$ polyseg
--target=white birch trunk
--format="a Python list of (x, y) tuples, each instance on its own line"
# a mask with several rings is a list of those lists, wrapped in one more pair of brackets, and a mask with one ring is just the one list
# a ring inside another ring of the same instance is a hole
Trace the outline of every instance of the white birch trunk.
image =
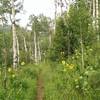
[(55, 14), (54, 27), (54, 36), (56, 32), (56, 23), (57, 11), (57, 0), (54, 0), (55, 8)]
[(96, 15), (95, 6), (95, 0), (93, 0), (93, 27), (95, 31), (96, 20), (94, 19), (96, 19)]
[(19, 64), (19, 44), (18, 37), (16, 35), (17, 45), (17, 54), (18, 66)]
[(89, 11), (91, 15), (92, 12), (92, 2), (90, 0), (89, 5)]
[(26, 54), (27, 52), (26, 40), (24, 36), (23, 35), (24, 42), (24, 46)]
[(39, 40), (38, 38), (38, 61), (41, 61), (41, 53)]
[(52, 41), (52, 33), (50, 27), (49, 28), (49, 34), (48, 39), (49, 43), (49, 47), (51, 47)]
[(60, 4), (61, 14), (62, 17), (63, 11), (63, 4), (62, 0), (60, 0)]
[(36, 36), (36, 32), (34, 30), (34, 51), (35, 61), (36, 65), (38, 63), (37, 52), (37, 47)]
[(16, 37), (16, 33), (15, 20), (15, 11), (14, 0), (11, 0), (12, 4), (12, 26), (13, 40), (13, 68), (15, 69), (17, 66), (18, 61), (17, 58), (17, 51), (16, 47), (17, 47)]
[[(96, 26), (97, 34), (98, 32), (99, 26), (99, 19), (98, 21), (99, 15), (99, 4), (98, 0), (96, 0)], [(97, 41), (99, 41), (99, 34), (98, 34), (97, 35)]]

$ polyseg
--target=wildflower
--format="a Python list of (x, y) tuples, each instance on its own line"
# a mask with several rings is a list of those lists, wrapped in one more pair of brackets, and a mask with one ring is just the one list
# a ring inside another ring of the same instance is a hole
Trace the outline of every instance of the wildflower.
[(93, 70), (92, 66), (90, 69), (91, 70)]
[(63, 53), (65, 52), (61, 52), (61, 55), (65, 54)]
[(87, 91), (86, 87), (84, 90)]
[(74, 64), (70, 64), (69, 67), (69, 69), (73, 69), (74, 68)]
[(15, 74), (14, 75), (13, 73), (12, 78), (15, 78)]
[(70, 64), (66, 63), (66, 67), (70, 66), (68, 65)]
[(13, 70), (10, 68), (8, 68), (8, 72), (11, 72)]
[(64, 66), (66, 62), (63, 60), (62, 63)]
[(93, 51), (93, 49), (91, 48), (88, 50)]
[(78, 78), (82, 79), (84, 77), (81, 76)]
[(76, 88), (79, 88), (79, 85), (76, 85)]
[(78, 79), (75, 79), (75, 82), (78, 82)]
[(25, 66), (25, 62), (21, 62), (22, 67), (24, 64)]
[(85, 75), (88, 75), (89, 72), (87, 71), (86, 70)]

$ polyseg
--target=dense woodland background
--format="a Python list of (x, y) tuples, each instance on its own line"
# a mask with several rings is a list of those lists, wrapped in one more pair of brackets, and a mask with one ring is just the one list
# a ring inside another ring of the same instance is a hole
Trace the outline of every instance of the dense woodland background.
[[(41, 14), (37, 16), (33, 15), (35, 14), (29, 16), (29, 19), (26, 27), (21, 27), (19, 24), (20, 19), (16, 19), (16, 15), (20, 13), (24, 12), (23, 7), (23, 0), (0, 0), (0, 100), (99, 100), (100, 98), (100, 40), (100, 0), (77, 0), (73, 1), (69, 0), (54, 0), (55, 10), (55, 19), (52, 19)], [(39, 86), (43, 88), (44, 89), (38, 89)], [(72, 1), (71, 2), (70, 6), (68, 1)], [(57, 10), (60, 9), (60, 11)], [(40, 95), (40, 97), (37, 96)]]

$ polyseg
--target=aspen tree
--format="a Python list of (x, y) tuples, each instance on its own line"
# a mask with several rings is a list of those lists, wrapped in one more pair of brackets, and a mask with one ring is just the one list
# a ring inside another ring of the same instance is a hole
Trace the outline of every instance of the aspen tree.
[(20, 61), (19, 57), (19, 53), (20, 55), (19, 50), (19, 43), (17, 35), (16, 35), (17, 47), (17, 58), (18, 62), (17, 63), (17, 67), (19, 64), (19, 59)]
[(60, 0), (60, 4), (61, 14), (62, 17), (63, 11), (63, 2), (64, 1)]
[(54, 26), (54, 36), (56, 32), (55, 33), (56, 27), (56, 23), (57, 11), (57, 0), (54, 0), (55, 8), (55, 13)]
[[(35, 62), (37, 64), (38, 63), (38, 58), (37, 58), (37, 41), (36, 41), (36, 32), (35, 32), (35, 25), (34, 25), (34, 56), (35, 56)], [(35, 24), (35, 23), (34, 23)]]
[(15, 19), (15, 14), (16, 16), (15, 9), (14, 0), (11, 0), (12, 6), (12, 26), (13, 40), (13, 68), (16, 69), (17, 67), (18, 60), (17, 53), (17, 45), (16, 36), (16, 32)]
[(49, 40), (49, 47), (51, 47), (52, 41), (52, 34), (50, 30), (49, 31), (49, 38), (48, 36)]
[(24, 47), (26, 54), (28, 50), (27, 51), (26, 39), (24, 35), (23, 37), (24, 43)]
[(40, 46), (39, 37), (37, 42), (38, 48), (38, 62), (42, 61), (41, 60), (41, 51)]
[(95, 0), (93, 0), (93, 4), (92, 2), (93, 6), (93, 26), (95, 31), (95, 24), (96, 24), (95, 20), (96, 16), (95, 11), (96, 13), (95, 8)]
[[(99, 4), (98, 0), (96, 0), (96, 28), (97, 34), (98, 32), (99, 26), (99, 20), (98, 22), (99, 14)], [(99, 35), (98, 33), (97, 35), (97, 41), (99, 41)]]

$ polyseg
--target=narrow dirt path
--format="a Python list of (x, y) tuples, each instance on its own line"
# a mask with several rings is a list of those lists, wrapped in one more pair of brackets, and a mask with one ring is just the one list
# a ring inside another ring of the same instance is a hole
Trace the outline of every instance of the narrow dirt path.
[(43, 100), (44, 94), (44, 87), (42, 74), (41, 72), (38, 76), (37, 83), (37, 95), (36, 100)]

